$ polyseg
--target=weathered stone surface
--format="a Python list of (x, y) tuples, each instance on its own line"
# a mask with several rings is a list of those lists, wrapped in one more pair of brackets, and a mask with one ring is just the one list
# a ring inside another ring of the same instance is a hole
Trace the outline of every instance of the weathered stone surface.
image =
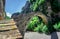
[[(36, 12), (33, 12), (29, 13), (22, 13), (18, 15), (16, 19), (13, 18), (15, 21), (18, 28), (22, 35), (23, 37), (24, 35), (24, 33), (26, 30), (27, 29), (26, 26), (32, 16), (33, 17), (35, 15), (39, 16), (38, 15), (40, 14), (41, 15), (43, 14), (40, 12), (38, 12), (34, 13)], [(43, 18), (44, 18), (45, 17), (43, 17)], [(42, 17), (42, 16), (41, 16), (41, 17)]]
[(16, 30), (4, 31), (0, 32), (0, 39), (11, 39), (22, 38), (21, 34), (19, 33), (18, 29), (14, 29)]
[(5, 13), (4, 9), (5, 5), (5, 0), (0, 0), (0, 20), (3, 20), (5, 16), (5, 15), (4, 11)]
[(14, 19), (18, 28), (22, 35), (24, 35), (25, 30), (27, 23), (34, 14), (37, 14), (33, 12), (31, 13), (26, 13), (28, 14), (24, 13), (25, 14), (22, 13), (18, 15), (16, 19)]
[(1, 20), (0, 23), (0, 39), (11, 39), (22, 38), (22, 36), (18, 29), (17, 30), (17, 26), (16, 26), (14, 21), (12, 20), (14, 19), (9, 19), (11, 20), (6, 21), (8, 20)]
[(54, 32), (50, 35), (47, 35), (43, 33), (31, 32), (26, 32), (24, 38), (25, 39), (60, 39), (60, 32)]

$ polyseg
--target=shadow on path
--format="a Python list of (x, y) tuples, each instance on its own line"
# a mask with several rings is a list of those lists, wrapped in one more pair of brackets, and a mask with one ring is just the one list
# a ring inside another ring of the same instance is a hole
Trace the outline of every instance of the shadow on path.
[(53, 32), (51, 35), (51, 39), (58, 39), (58, 37), (57, 32)]

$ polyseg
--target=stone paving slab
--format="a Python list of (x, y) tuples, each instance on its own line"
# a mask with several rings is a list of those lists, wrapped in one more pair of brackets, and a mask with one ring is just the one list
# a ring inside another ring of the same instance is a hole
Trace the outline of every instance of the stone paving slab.
[(16, 25), (12, 25), (10, 26), (3, 26), (1, 27), (0, 25), (0, 31), (8, 30), (17, 29), (17, 26)]
[(13, 29), (15, 30), (4, 31), (0, 32), (0, 39), (11, 39), (22, 38), (21, 32), (20, 34), (18, 30), (19, 29)]
[(47, 35), (43, 33), (31, 32), (26, 32), (24, 38), (25, 39), (60, 39), (60, 32), (54, 32), (50, 35)]
[[(11, 39), (22, 38), (22, 36), (18, 29), (17, 30), (17, 26), (15, 24), (14, 20), (11, 19), (11, 20), (6, 21), (8, 20), (4, 21), (6, 20), (0, 21), (0, 39)], [(1, 23), (2, 21), (2, 25)]]
[[(1, 20), (0, 22), (2, 22), (4, 23), (0, 24), (0, 31), (5, 30), (16, 29), (17, 27), (15, 24), (14, 20), (12, 19), (8, 20)], [(6, 23), (7, 22), (9, 23)]]

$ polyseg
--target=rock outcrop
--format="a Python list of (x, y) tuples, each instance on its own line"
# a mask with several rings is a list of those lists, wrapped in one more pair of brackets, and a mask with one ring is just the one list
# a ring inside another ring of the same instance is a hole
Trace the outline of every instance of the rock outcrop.
[(25, 31), (27, 23), (34, 14), (37, 14), (33, 12), (31, 13), (22, 13), (18, 15), (16, 19), (14, 19), (19, 30), (22, 35), (24, 36)]

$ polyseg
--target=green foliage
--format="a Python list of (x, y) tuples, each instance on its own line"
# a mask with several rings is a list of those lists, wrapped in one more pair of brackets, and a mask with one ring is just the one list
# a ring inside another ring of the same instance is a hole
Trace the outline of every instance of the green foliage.
[(41, 30), (40, 26), (36, 26), (38, 27), (35, 27), (34, 31), (37, 32), (41, 32)]
[(57, 23), (54, 25), (53, 25), (55, 29), (58, 29), (57, 24)]
[[(48, 25), (45, 25), (41, 19), (42, 18), (38, 18), (36, 15), (35, 17), (32, 17), (27, 26), (28, 30), (31, 30), (37, 32), (42, 32), (47, 34), (53, 32), (55, 30), (59, 31), (60, 29), (60, 22), (59, 22), (54, 25), (50, 23), (53, 23), (49, 21)], [(47, 10), (46, 12), (47, 9), (46, 0), (30, 0), (31, 6), (30, 4), (30, 8), (34, 11), (40, 10), (39, 9), (40, 6), (40, 9), (42, 12), (43, 13), (46, 15), (47, 15)], [(56, 1), (58, 0), (53, 0), (55, 1), (51, 0), (48, 2), (50, 2), (52, 10), (55, 12), (58, 12), (60, 9), (60, 3), (58, 2)], [(54, 19), (57, 21), (58, 21), (58, 19)]]
[(45, 34), (50, 33), (47, 26), (41, 21), (43, 20), (40, 20), (40, 18), (36, 16), (35, 16), (31, 18), (27, 26), (27, 30), (30, 31), (40, 32), (47, 33)]
[(54, 26), (54, 27), (58, 32), (60, 29), (60, 21), (58, 24), (57, 22)]
[(36, 3), (33, 8), (33, 12), (34, 10), (35, 12), (38, 7), (38, 5)]
[(39, 22), (39, 18), (36, 16), (35, 16), (31, 18), (31, 21), (36, 24), (40, 23)]
[(47, 34), (50, 33), (48, 28), (45, 24), (43, 28), (42, 27), (42, 32)]
[(57, 0), (51, 0), (51, 7), (53, 11), (57, 13), (58, 12), (60, 11), (60, 2)]
[(29, 0), (31, 4), (30, 8), (34, 11), (37, 11), (39, 8), (39, 6), (43, 5), (45, 1), (46, 0)]
[(39, 18), (37, 16), (33, 16), (35, 17), (32, 17), (27, 26), (28, 31), (29, 30), (33, 30), (37, 23), (38, 25), (39, 23)]
[(7, 20), (12, 18), (9, 17), (7, 16), (4, 18), (7, 19)]
[(44, 25), (42, 22), (41, 24), (37, 24), (37, 27), (34, 28), (34, 31), (37, 32), (42, 32), (42, 29)]
[(44, 3), (45, 1), (46, 0), (41, 0), (37, 3), (40, 5)]
[[(31, 2), (30, 8), (34, 11), (40, 10), (39, 9), (40, 6), (45, 4), (45, 6), (46, 6), (45, 2), (46, 3), (47, 0), (29, 0), (30, 4)], [(59, 0), (52, 0), (48, 1), (50, 2), (52, 10), (55, 12), (59, 12), (60, 10), (60, 4)], [(44, 9), (44, 8), (45, 7), (41, 8)]]

